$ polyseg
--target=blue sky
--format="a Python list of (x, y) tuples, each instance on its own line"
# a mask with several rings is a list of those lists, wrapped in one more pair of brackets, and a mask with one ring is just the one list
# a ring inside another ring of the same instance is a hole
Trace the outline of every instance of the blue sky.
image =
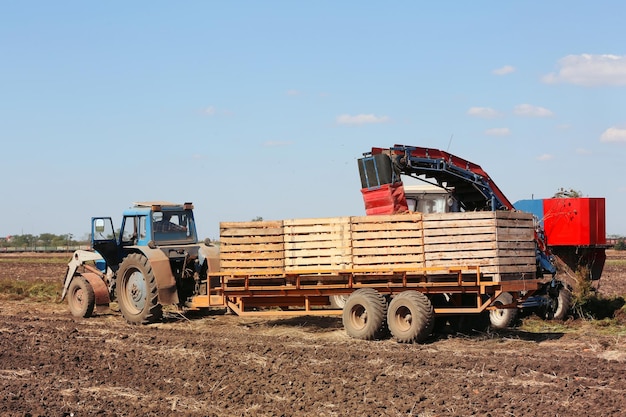
[(626, 6), (622, 1), (429, 2), (297, 1), (231, 2), (167, 1), (0, 1), (0, 116), (2, 191), (0, 235), (54, 233), (87, 236), (91, 216), (112, 216), (119, 226), (122, 210), (139, 200), (194, 201), (200, 236), (217, 238), (220, 221), (364, 215), (356, 159), (372, 148), (402, 144), (443, 149), (483, 166), (510, 200), (550, 197), (560, 188), (575, 189), (590, 197), (606, 197), (607, 233), (626, 235), (626, 182), (623, 175), (626, 159), (626, 30), (623, 24)]

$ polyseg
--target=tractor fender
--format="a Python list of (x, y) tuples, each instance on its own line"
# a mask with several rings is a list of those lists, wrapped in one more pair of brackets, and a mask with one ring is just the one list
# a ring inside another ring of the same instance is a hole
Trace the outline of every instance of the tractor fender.
[(148, 259), (154, 275), (155, 276), (158, 293), (158, 302), (163, 305), (174, 304), (178, 304), (179, 300), (175, 278), (172, 273), (169, 259), (165, 253), (159, 249), (151, 249), (147, 247), (141, 249), (143, 253)]
[(109, 292), (107, 287), (105, 283), (100, 276), (95, 273), (91, 272), (85, 272), (80, 275), (85, 278), (92, 287), (94, 291), (96, 305), (108, 305), (110, 302)]
[(100, 254), (96, 252), (83, 250), (78, 250), (73, 253), (72, 257), (68, 263), (68, 266), (66, 272), (61, 300), (62, 301), (64, 300), (70, 285), (73, 279), (78, 273), (77, 271), (79, 267), (83, 266), (89, 261), (102, 261), (103, 259)]

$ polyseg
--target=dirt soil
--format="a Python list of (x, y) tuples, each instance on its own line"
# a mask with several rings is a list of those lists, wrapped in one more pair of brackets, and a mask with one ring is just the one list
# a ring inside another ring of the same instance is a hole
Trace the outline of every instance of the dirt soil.
[[(532, 333), (516, 329), (467, 335), (435, 335), (425, 344), (405, 345), (389, 340), (370, 342), (349, 339), (337, 317), (263, 318), (240, 317), (215, 313), (201, 316), (168, 312), (163, 323), (146, 326), (128, 326), (118, 312), (102, 311), (91, 319), (73, 319), (65, 304), (5, 301), (0, 304), (0, 416), (301, 416), (544, 416), (618, 416), (626, 409), (626, 330), (606, 332), (588, 322), (578, 321), (557, 325), (546, 323), (542, 332)], [(62, 280), (66, 265), (39, 261), (35, 255), (25, 262), (0, 262), (0, 278)], [(606, 268), (599, 290), (622, 295), (626, 276), (626, 266), (620, 264)]]

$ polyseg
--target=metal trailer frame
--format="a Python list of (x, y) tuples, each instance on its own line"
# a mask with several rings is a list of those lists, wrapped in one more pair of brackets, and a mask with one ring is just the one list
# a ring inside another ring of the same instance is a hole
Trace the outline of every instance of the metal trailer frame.
[[(285, 316), (342, 314), (342, 310), (325, 308), (329, 305), (329, 296), (346, 295), (360, 288), (371, 288), (386, 296), (396, 295), (405, 291), (414, 290), (428, 295), (445, 294), (452, 300), (464, 295), (466, 299), (456, 305), (434, 306), (435, 315), (471, 314), (499, 308), (517, 308), (539, 288), (540, 283), (536, 278), (500, 281), (495, 281), (481, 273), (480, 265), (457, 267), (399, 268), (358, 268), (339, 270), (314, 269), (276, 275), (253, 275), (238, 271), (227, 271), (206, 274), (208, 283), (211, 277), (219, 277), (220, 286), (209, 287), (206, 295), (193, 296), (186, 306), (192, 309), (215, 308), (228, 308), (239, 315), (281, 315)], [(503, 293), (513, 294), (513, 304), (495, 306), (494, 302)]]

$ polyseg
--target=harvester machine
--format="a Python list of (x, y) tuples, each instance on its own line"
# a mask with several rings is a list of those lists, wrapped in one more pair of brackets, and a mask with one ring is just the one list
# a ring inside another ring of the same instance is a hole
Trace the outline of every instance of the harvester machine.
[[(531, 212), (535, 218), (535, 234), (537, 278), (546, 277), (540, 290), (522, 302), (518, 303), (518, 307), (532, 310), (547, 318), (564, 319), (568, 313), (572, 298), (572, 281), (566, 278), (572, 271), (589, 270), (591, 279), (598, 279), (601, 274), (605, 257), (604, 199), (561, 199), (527, 200), (512, 204), (481, 166), (444, 151), (414, 146), (395, 145), (389, 148), (373, 148), (358, 160), (365, 206), (368, 215), (385, 214), (420, 210), (420, 199), (427, 195), (408, 191), (412, 186), (405, 186), (405, 182), (413, 181), (440, 188), (438, 205), (430, 204), (431, 209), (437, 206), (439, 211), (465, 211), (502, 210)], [(567, 269), (569, 274), (557, 273), (557, 265), (560, 270)], [(432, 191), (428, 198), (432, 202)]]

